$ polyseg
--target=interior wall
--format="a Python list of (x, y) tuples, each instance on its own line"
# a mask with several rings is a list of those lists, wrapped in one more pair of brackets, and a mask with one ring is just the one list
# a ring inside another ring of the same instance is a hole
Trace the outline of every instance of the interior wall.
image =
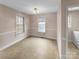
[(71, 23), (71, 27), (72, 25), (71, 29), (74, 31), (79, 31), (79, 11), (71, 11), (73, 12), (69, 12), (70, 17), (71, 15), (71, 21), (72, 19)]
[(79, 24), (78, 26), (79, 22), (79, 11), (69, 11), (68, 14), (70, 16), (71, 22), (71, 27), (69, 29), (69, 41), (70, 43), (73, 39), (74, 31), (79, 31)]
[[(3, 49), (9, 46), (9, 45), (13, 45), (12, 44), (17, 42), (23, 39), (24, 39), (24, 38), (29, 36), (29, 15), (27, 15), (23, 13), (17, 11), (6, 6), (2, 5), (0, 5), (0, 49)], [(24, 16), (25, 18), (25, 32), (21, 34), (16, 35), (16, 15)]]
[[(44, 38), (56, 39), (57, 37), (57, 13), (47, 13), (47, 14), (33, 15), (31, 17), (31, 36), (46, 37)], [(47, 32), (43, 33), (38, 32), (38, 21), (40, 16), (42, 16), (46, 17), (46, 31)]]

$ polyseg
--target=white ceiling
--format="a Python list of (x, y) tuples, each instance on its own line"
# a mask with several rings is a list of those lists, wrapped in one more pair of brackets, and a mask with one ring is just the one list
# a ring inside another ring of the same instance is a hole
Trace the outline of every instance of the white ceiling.
[(41, 14), (42, 13), (55, 12), (57, 11), (58, 4), (58, 0), (0, 0), (0, 4), (3, 4), (10, 7), (22, 12), (24, 12), (28, 14), (33, 14), (33, 10), (34, 8), (38, 8)]

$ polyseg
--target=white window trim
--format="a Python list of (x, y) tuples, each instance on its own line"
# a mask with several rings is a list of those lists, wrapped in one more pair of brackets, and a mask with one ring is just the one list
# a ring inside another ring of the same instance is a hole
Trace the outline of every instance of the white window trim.
[(16, 17), (17, 20), (17, 17), (23, 17), (23, 32), (21, 33), (17, 33), (16, 31), (16, 35), (17, 35), (21, 34), (25, 32), (25, 21), (24, 16), (19, 16), (18, 14)]
[[(45, 33), (46, 31), (46, 19), (45, 16), (43, 16), (41, 17), (39, 17), (38, 22), (38, 32), (41, 33)], [(45, 31), (39, 31), (39, 24), (45, 24)], [(45, 18), (45, 21), (44, 22), (40, 22), (40, 18), (42, 18), (42, 17)]]

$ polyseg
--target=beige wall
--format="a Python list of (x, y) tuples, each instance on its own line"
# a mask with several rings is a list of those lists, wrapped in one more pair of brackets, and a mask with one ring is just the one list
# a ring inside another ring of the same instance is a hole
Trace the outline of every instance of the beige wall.
[[(57, 37), (57, 13), (49, 13), (47, 14), (36, 15), (32, 15), (31, 18), (31, 35), (34, 36), (38, 36), (47, 38), (56, 39)], [(45, 16), (46, 18), (46, 32), (44, 33), (39, 33), (38, 30), (38, 21), (40, 16)]]
[[(14, 43), (12, 42), (18, 41), (28, 36), (29, 36), (29, 15), (27, 15), (25, 14), (12, 9), (3, 5), (0, 5), (0, 48), (5, 48), (3, 47), (7, 45), (8, 47), (8, 45)], [(25, 32), (21, 34), (17, 35), (16, 34), (16, 15), (20, 15), (25, 17)]]

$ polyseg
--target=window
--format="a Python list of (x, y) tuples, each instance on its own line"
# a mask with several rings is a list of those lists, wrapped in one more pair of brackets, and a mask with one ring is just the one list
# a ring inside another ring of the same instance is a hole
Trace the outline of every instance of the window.
[(38, 32), (45, 32), (45, 23), (46, 25), (45, 19), (46, 21), (45, 17), (41, 17), (39, 18), (38, 27)]
[(19, 34), (24, 32), (24, 17), (20, 16), (16, 16), (16, 34)]

